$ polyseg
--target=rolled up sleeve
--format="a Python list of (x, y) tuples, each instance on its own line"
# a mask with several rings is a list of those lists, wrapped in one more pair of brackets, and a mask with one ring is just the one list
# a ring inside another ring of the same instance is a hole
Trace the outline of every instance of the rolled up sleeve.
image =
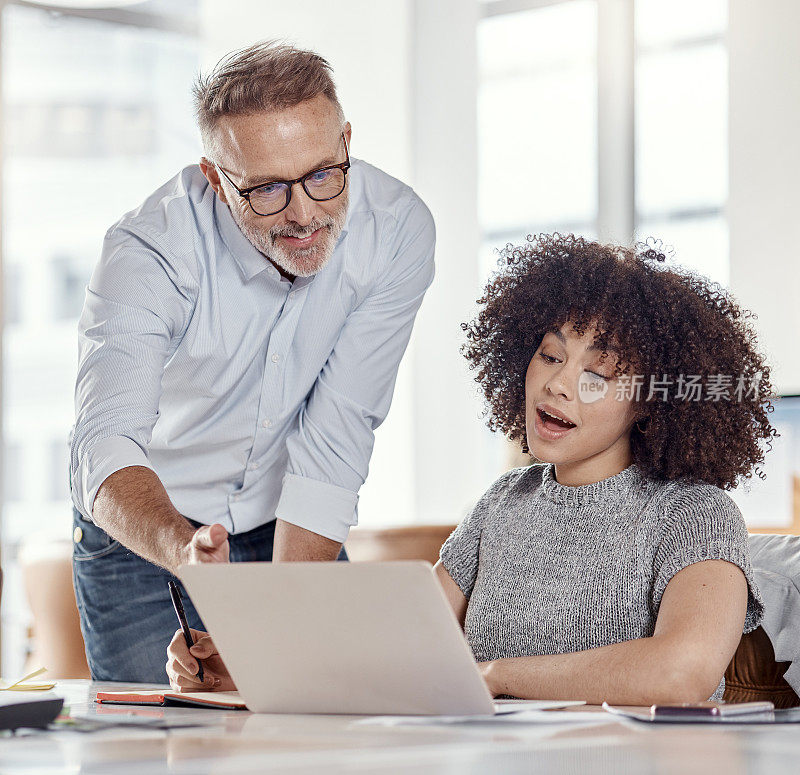
[(79, 324), (79, 366), (75, 393), (76, 421), (71, 440), (71, 475), (73, 504), (84, 516), (91, 518), (95, 496), (103, 481), (114, 472), (129, 466), (151, 467), (146, 450), (157, 418), (164, 366), (189, 318), (191, 303), (173, 264), (155, 249), (132, 234), (111, 232), (106, 238), (103, 254), (88, 287), (85, 305)]
[(760, 624), (764, 613), (763, 600), (755, 580), (750, 558), (747, 526), (737, 505), (725, 491), (708, 484), (697, 484), (683, 489), (671, 504), (662, 526), (663, 532), (653, 560), (654, 578), (651, 594), (652, 611), (657, 615), (668, 584), (677, 573), (690, 565), (707, 560), (724, 560), (740, 568), (748, 584), (748, 598), (743, 633), (751, 632)]
[(435, 228), (431, 214), (419, 198), (412, 194), (410, 205), (397, 223), (391, 244), (388, 268), (372, 291), (348, 317), (333, 351), (318, 377), (299, 418), (298, 428), (286, 439), (289, 461), (276, 514), (281, 519), (333, 540), (345, 542), (351, 526), (356, 525), (358, 492), (366, 477), (374, 442), (374, 432), (388, 414), (400, 362), (408, 344), (416, 314), (434, 275)]

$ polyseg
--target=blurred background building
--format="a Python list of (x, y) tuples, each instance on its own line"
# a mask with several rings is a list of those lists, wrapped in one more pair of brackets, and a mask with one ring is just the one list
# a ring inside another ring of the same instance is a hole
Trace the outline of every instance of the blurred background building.
[[(33, 536), (69, 538), (72, 521), (66, 469), (77, 356), (76, 326), (88, 280), (109, 226), (185, 165), (196, 163), (201, 153), (189, 92), (195, 75), (229, 51), (260, 39), (280, 38), (315, 49), (331, 61), (353, 133), (352, 152), (415, 186), (438, 221), (437, 280), (425, 300), (398, 382), (392, 413), (378, 432), (369, 480), (361, 492), (360, 515), (365, 526), (455, 522), (511, 460), (507, 443), (486, 431), (476, 388), (458, 353), (462, 330), (503, 245), (542, 231), (576, 232), (592, 238), (628, 242), (654, 236), (673, 248), (676, 262), (722, 283), (758, 314), (763, 346), (775, 365), (775, 385), (786, 397), (800, 392), (800, 360), (794, 340), (800, 327), (800, 260), (789, 228), (800, 202), (794, 183), (800, 173), (800, 64), (796, 36), (800, 7), (794, 0), (338, 0), (151, 0), (147, 2), (60, 2), (50, 5), (19, 0), (0, 3), (0, 77), (2, 92), (2, 423), (3, 481), (0, 556), (6, 579), (2, 612), (2, 674), (18, 673), (26, 652), (28, 615), (18, 567), (19, 547)], [(753, 529), (799, 530), (795, 472), (800, 471), (800, 409), (788, 399), (774, 416), (783, 434), (770, 456), (767, 479), (736, 495)]]

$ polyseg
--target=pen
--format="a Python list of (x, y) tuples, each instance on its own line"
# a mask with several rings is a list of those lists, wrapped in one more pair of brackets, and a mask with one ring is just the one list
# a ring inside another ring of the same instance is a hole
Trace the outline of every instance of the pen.
[[(188, 650), (194, 645), (182, 602), (180, 590), (174, 582), (170, 580), (168, 586), (173, 605), (183, 633)], [(201, 660), (197, 659), (198, 665), (198, 671), (197, 676), (201, 683), (204, 679), (204, 673)]]

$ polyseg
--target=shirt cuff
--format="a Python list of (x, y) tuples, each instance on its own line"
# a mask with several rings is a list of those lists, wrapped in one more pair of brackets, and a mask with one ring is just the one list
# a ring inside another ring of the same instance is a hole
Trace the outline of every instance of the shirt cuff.
[(310, 479), (294, 474), (284, 475), (281, 497), (275, 512), (277, 518), (303, 528), (334, 541), (344, 543), (348, 536), (350, 527), (357, 525), (357, 516), (356, 507), (358, 499), (357, 493), (338, 486)]
[(112, 436), (100, 440), (92, 445), (90, 450), (86, 453), (77, 470), (73, 483), (78, 485), (76, 494), (81, 500), (76, 506), (81, 513), (91, 519), (94, 502), (97, 492), (104, 481), (115, 472), (124, 468), (134, 466), (142, 466), (153, 470), (145, 452), (137, 443), (125, 436)]

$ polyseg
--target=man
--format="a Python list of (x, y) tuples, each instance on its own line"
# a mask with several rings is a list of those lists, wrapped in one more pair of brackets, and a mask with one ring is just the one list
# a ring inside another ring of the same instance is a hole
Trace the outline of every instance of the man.
[[(75, 526), (75, 588), (92, 676), (102, 680), (166, 681), (164, 652), (177, 624), (166, 585), (183, 563), (253, 560), (336, 560), (356, 516), (357, 493), (367, 474), (374, 430), (387, 414), (399, 364), (424, 294), (433, 279), (434, 226), (427, 208), (409, 187), (350, 155), (351, 128), (340, 108), (328, 63), (315, 53), (263, 42), (229, 56), (195, 86), (196, 111), (205, 153), (200, 163), (186, 168), (108, 230), (101, 258), (90, 282), (80, 326), (80, 354), (71, 463)], [(188, 599), (185, 611), (191, 627), (203, 627)]]

